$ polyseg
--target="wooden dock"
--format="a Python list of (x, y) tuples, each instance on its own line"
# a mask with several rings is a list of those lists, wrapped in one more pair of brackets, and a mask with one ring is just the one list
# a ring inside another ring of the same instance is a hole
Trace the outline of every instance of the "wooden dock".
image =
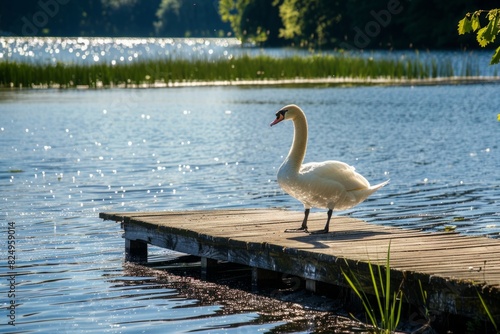
[[(100, 218), (121, 222), (124, 231), (126, 259), (137, 261), (147, 261), (147, 244), (153, 245), (201, 257), (202, 270), (207, 270), (218, 261), (226, 261), (251, 266), (256, 277), (264, 273), (274, 272), (302, 277), (309, 289), (314, 290), (318, 281), (339, 286), (347, 286), (340, 269), (348, 267), (362, 278), (368, 278), (368, 263), (385, 265), (389, 243), (391, 248), (390, 261), (392, 286), (399, 286), (402, 281), (408, 303), (422, 304), (421, 284), (428, 295), (427, 306), (434, 311), (480, 318), (485, 313), (476, 293), (480, 291), (492, 314), (500, 315), (500, 240), (483, 237), (471, 237), (452, 232), (425, 232), (409, 229), (394, 228), (371, 224), (360, 220), (346, 217), (332, 217), (330, 234), (283, 233), (285, 229), (299, 227), (304, 213), (272, 209), (246, 209), (241, 210), (188, 211), (176, 212), (100, 213)], [(320, 229), (324, 225), (326, 214), (310, 213), (309, 222), (310, 229)]]

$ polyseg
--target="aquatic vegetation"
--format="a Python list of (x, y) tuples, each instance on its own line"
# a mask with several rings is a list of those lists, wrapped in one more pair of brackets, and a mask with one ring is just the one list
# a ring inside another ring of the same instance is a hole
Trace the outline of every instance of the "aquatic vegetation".
[(374, 292), (377, 303), (375, 308), (372, 304), (360, 281), (350, 268), (348, 273), (342, 270), (342, 274), (349, 285), (360, 299), (369, 321), (372, 327), (371, 330), (380, 333), (391, 333), (395, 331), (399, 323), (401, 314), (403, 293), (401, 285), (397, 289), (391, 288), (390, 251), (390, 244), (389, 244), (386, 261), (385, 270), (379, 265), (377, 265), (377, 274), (375, 274), (372, 263), (368, 261), (371, 282), (372, 286), (370, 287)]
[(304, 57), (296, 56), (281, 58), (264, 55), (254, 56), (244, 55), (227, 59), (210, 60), (206, 59), (171, 59), (146, 60), (128, 64), (102, 63), (89, 65), (83, 64), (29, 64), (5, 61), (0, 63), (0, 87), (47, 87), (64, 88), (87, 87), (95, 88), (120, 86), (131, 87), (141, 86), (145, 87), (164, 86), (180, 83), (189, 83), (223, 81), (234, 83), (241, 81), (272, 81), (302, 79), (319, 79), (326, 78), (367, 80), (374, 79), (399, 80), (436, 78), (437, 77), (452, 77), (454, 73), (450, 62), (442, 61), (425, 62), (418, 59), (393, 59), (357, 57), (341, 54), (337, 55), (313, 55)]
[(485, 302), (480, 293), (478, 292), (477, 291), (478, 298), (479, 298), (485, 312), (492, 325), (497, 333), (500, 333), (500, 330), (496, 323), (494, 316), (492, 315), (488, 306)]

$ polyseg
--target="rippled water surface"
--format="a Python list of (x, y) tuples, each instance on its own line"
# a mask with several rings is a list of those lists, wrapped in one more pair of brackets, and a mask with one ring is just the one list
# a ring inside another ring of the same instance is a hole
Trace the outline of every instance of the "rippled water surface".
[[(373, 223), (436, 231), (451, 227), (464, 234), (499, 237), (500, 165), (498, 107), (498, 85), (420, 87), (367, 87), (345, 88), (306, 87), (260, 88), (218, 87), (135, 90), (86, 90), (0, 91), (0, 144), (1, 244), (7, 244), (7, 222), (15, 222), (16, 250), (16, 327), (10, 329), (22, 332), (50, 331), (73, 332), (209, 332), (217, 329), (224, 332), (289, 331), (313, 332), (324, 327), (311, 320), (315, 315), (292, 309), (290, 305), (249, 295), (230, 293), (224, 295), (221, 286), (195, 287), (197, 281), (181, 276), (163, 274), (157, 270), (138, 269), (123, 263), (124, 244), (119, 224), (98, 219), (98, 213), (104, 211), (129, 211), (283, 207), (302, 211), (301, 205), (280, 190), (276, 182), (277, 169), (289, 149), (293, 135), (292, 124), (286, 123), (270, 128), (276, 110), (289, 102), (301, 105), (308, 115), (310, 137), (306, 161), (337, 159), (352, 164), (373, 183), (391, 178), (390, 183), (359, 206), (341, 213)], [(4, 312), (8, 302), (6, 287), (9, 269), (3, 254), (1, 263), (2, 325), (6, 322)], [(220, 299), (205, 301), (192, 291), (197, 289), (224, 296)], [(175, 256), (157, 248), (150, 256), (157, 260)], [(232, 299), (249, 301), (243, 306), (233, 306)]]

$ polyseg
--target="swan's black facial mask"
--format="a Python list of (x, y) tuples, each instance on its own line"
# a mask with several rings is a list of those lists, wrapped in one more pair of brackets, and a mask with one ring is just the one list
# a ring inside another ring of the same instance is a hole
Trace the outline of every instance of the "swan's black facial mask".
[(276, 113), (276, 119), (269, 125), (272, 126), (280, 122), (285, 119), (285, 115), (288, 110), (286, 109), (282, 109)]

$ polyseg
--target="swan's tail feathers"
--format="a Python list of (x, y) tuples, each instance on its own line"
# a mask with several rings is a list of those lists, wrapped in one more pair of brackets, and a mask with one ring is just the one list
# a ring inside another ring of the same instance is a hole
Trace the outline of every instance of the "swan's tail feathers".
[(375, 191), (389, 183), (390, 179), (388, 180), (387, 180), (383, 182), (373, 186), (370, 186), (370, 190), (371, 188), (374, 192)]
[(342, 210), (353, 207), (354, 206), (362, 202), (372, 194), (382, 187), (389, 183), (389, 180), (386, 181), (370, 187), (358, 190), (350, 191), (349, 193), (349, 197), (350, 201), (348, 205), (339, 205), (339, 203), (336, 203), (335, 209), (338, 210)]

